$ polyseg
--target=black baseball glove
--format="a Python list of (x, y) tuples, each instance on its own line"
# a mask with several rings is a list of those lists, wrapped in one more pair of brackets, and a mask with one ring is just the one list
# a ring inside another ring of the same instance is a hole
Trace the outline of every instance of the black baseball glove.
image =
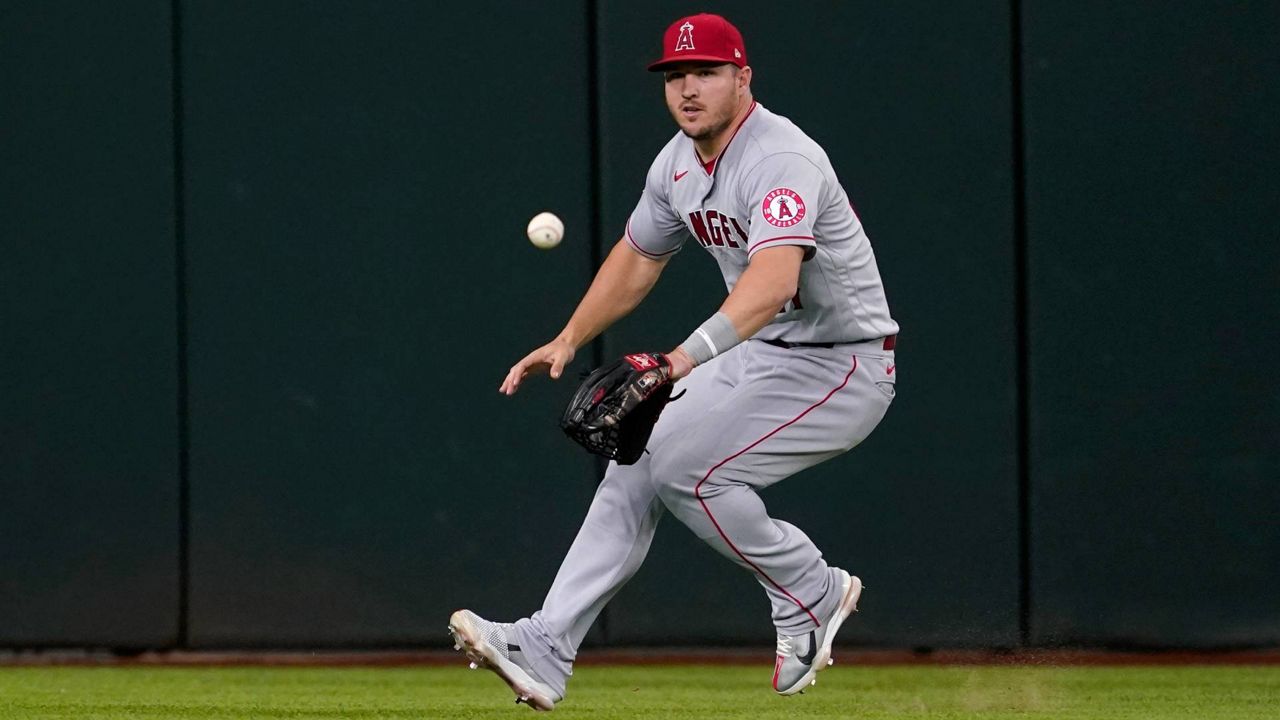
[(654, 353), (639, 353), (625, 356), (592, 372), (583, 380), (563, 413), (560, 426), (569, 437), (592, 453), (617, 461), (621, 465), (633, 464), (641, 457), (659, 415), (670, 400), (673, 386), (670, 376), (671, 365), (665, 355)]

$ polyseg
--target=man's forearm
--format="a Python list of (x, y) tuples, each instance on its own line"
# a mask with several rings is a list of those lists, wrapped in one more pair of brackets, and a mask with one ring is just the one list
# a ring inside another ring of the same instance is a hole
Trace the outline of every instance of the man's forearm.
[(733, 290), (715, 315), (694, 331), (687, 340), (671, 352), (672, 377), (679, 378), (691, 371), (693, 367), (725, 351), (753, 335), (773, 320), (786, 303), (796, 296), (800, 265), (803, 259), (803, 248), (787, 246), (763, 250), (759, 252), (735, 285)]
[(666, 260), (658, 261), (647, 259), (620, 242), (615, 246), (598, 271), (590, 287), (570, 319), (557, 338), (570, 343), (575, 349), (580, 348), (635, 308), (653, 287), (665, 266)]

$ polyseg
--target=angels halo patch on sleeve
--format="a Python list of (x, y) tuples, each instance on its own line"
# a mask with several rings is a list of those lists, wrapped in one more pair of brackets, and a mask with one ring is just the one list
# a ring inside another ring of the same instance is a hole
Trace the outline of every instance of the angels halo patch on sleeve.
[(762, 206), (762, 212), (766, 221), (779, 228), (786, 228), (796, 225), (805, 217), (806, 211), (804, 202), (798, 193), (788, 188), (780, 187), (770, 191), (765, 197)]

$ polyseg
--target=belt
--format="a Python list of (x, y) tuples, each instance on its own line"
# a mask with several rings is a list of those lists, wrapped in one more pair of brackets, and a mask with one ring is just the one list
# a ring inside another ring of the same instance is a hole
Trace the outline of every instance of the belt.
[(794, 343), (778, 339), (765, 339), (763, 342), (770, 345), (786, 349), (798, 347), (811, 347), (832, 348), (836, 345), (833, 343)]
[[(831, 348), (835, 347), (836, 343), (826, 342), (827, 343), (805, 342), (790, 342), (778, 339), (764, 339), (763, 342), (770, 345), (786, 349), (798, 347), (810, 347)], [(887, 351), (891, 351), (895, 349), (896, 343), (896, 334), (883, 338), (883, 349)]]

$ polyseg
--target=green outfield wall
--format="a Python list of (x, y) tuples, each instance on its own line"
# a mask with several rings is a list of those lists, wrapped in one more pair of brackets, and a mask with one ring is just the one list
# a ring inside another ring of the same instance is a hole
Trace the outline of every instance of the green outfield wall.
[[(594, 487), (594, 462), (569, 447), (552, 420), (563, 389), (541, 383), (515, 401), (496, 393), (507, 367), (567, 317), (593, 270), (587, 238), (591, 172), (587, 144), (586, 13), (580, 4), (557, 10), (498, 2), (442, 6), (424, 3), (332, 4), (323, 12), (220, 1), (184, 7), (183, 68), (190, 291), (191, 467), (191, 645), (413, 644), (443, 640), (443, 620), (461, 604), (501, 617), (538, 605)], [(552, 255), (522, 240), (528, 217), (551, 206), (578, 232), (574, 244)], [(562, 39), (537, 53), (537, 62), (504, 62), (532, 32)]]
[(177, 309), (170, 5), (166, 2), (132, 2), (113, 7), (76, 2), (0, 3), (0, 567), (0, 644), (150, 646), (174, 644), (179, 636), (180, 586), (179, 358)]
[(1280, 639), (1280, 438), (1280, 386), (1275, 377), (1280, 344), (1280, 144), (1274, 113), (1280, 102), (1279, 6), (1271, 2), (1231, 4), (1179, 3), (1152, 14), (1139, 5), (1029, 3), (1024, 13), (1026, 106), (1030, 443), (1031, 640), (1036, 643), (1250, 644)]
[[(1279, 11), (1274, 3), (1064, 3), (682, 2), (469, 3), (131, 0), (96, 9), (80, 2), (0, 2), (0, 648), (444, 647), (447, 614), (463, 605), (500, 620), (536, 610), (590, 501), (600, 469), (555, 427), (577, 372), (622, 351), (672, 347), (721, 303), (725, 289), (713, 262), (696, 248), (676, 255), (648, 302), (581, 354), (563, 382), (531, 382), (513, 399), (496, 393), (507, 367), (562, 326), (637, 201), (648, 164), (673, 132), (658, 79), (644, 70), (668, 21), (700, 9), (728, 13), (745, 34), (758, 100), (801, 126), (826, 149), (873, 242), (900, 333), (898, 400), (865, 445), (765, 492), (772, 513), (804, 528), (833, 562), (859, 573), (870, 587), (844, 643), (916, 647), (1113, 646), (1208, 647), (1280, 644), (1280, 384), (1274, 379), (1280, 332)], [(767, 644), (774, 639), (759, 586), (667, 518), (644, 568), (606, 609), (590, 644)], [(569, 230), (561, 248), (540, 252), (523, 239), (525, 222), (541, 209), (559, 213)]]

